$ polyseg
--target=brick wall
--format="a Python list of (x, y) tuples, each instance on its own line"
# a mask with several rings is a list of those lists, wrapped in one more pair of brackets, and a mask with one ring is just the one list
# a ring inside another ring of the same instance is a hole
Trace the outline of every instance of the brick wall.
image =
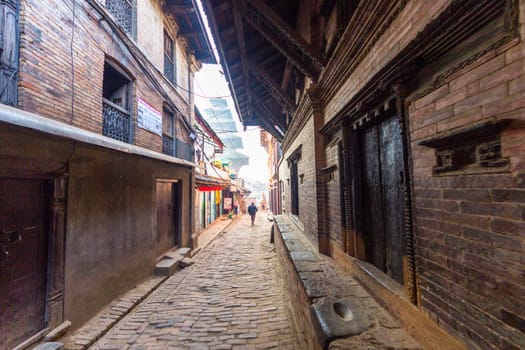
[(283, 154), (283, 158), (279, 170), (279, 177), (284, 185), (284, 194), (283, 209), (285, 209), (287, 214), (291, 214), (291, 205), (290, 182), (286, 180), (290, 179), (290, 172), (287, 161), (288, 157), (301, 145), (302, 155), (298, 163), (298, 176), (303, 175), (302, 184), (300, 178), (298, 187), (299, 195), (299, 219), (304, 227), (304, 231), (309, 240), (318, 247), (317, 205), (317, 199), (315, 171), (316, 173), (314, 154), (314, 125), (313, 118), (310, 118), (305, 125), (300, 134)]
[(418, 1), (413, 0), (408, 2), (404, 10), (399, 14), (390, 27), (391, 28), (402, 28), (402, 30), (386, 30), (378, 41), (371, 50), (369, 55), (361, 62), (332, 99), (326, 103), (325, 110), (325, 123), (329, 122), (368, 81), (368, 79), (387, 65), (392, 59), (397, 54), (428, 24), (428, 22), (438, 16), (444, 8), (449, 5), (452, 0)]
[(322, 176), (325, 180), (326, 194), (327, 218), (327, 233), (331, 241), (333, 241), (337, 246), (341, 246), (342, 219), (341, 214), (341, 189), (342, 183), (340, 178), (341, 164), (339, 160), (339, 143), (334, 143), (326, 146), (326, 157), (327, 167), (334, 167)]
[(286, 285), (286, 290), (291, 300), (294, 300), (292, 307), (292, 315), (300, 343), (300, 349), (319, 350), (320, 346), (316, 331), (310, 316), (311, 304), (309, 300), (294, 264), (290, 259), (289, 253), (283, 241), (282, 235), (279, 229), (279, 225), (274, 224), (273, 228), (274, 232), (274, 242), (279, 262), (284, 274), (288, 277)]
[[(487, 53), (475, 62), (448, 78), (443, 86), (431, 93), (412, 102), (409, 107), (409, 115), (413, 169), (417, 257), (421, 306), (439, 324), (464, 338), (471, 346), (486, 349), (517, 349), (525, 347), (525, 289), (523, 284), (525, 260), (525, 145), (525, 126), (525, 45), (517, 38), (505, 46)], [(502, 155), (510, 159), (510, 170), (496, 174), (457, 174), (446, 176), (433, 175), (432, 168), (436, 162), (434, 149), (418, 145), (419, 141), (445, 131), (457, 130), (483, 120), (513, 118), (513, 123), (500, 134)], [(521, 1), (522, 34), (524, 2)]]
[[(446, 330), (465, 341), (470, 348), (497, 349), (525, 349), (525, 290), (523, 285), (525, 260), (525, 147), (525, 44), (518, 38), (503, 46), (486, 53), (476, 61), (449, 76), (442, 86), (425, 96), (412, 100), (408, 107), (410, 150), (413, 187), (417, 279), (421, 309)], [(435, 149), (418, 145), (420, 141), (450, 131), (455, 131), (488, 119), (492, 120), (507, 119), (515, 120), (500, 134), (502, 155), (510, 160), (509, 169), (496, 173), (433, 175), (433, 168), (436, 164)], [(431, 1), (410, 1), (366, 57), (330, 101), (323, 101), (325, 123), (329, 122), (375, 74), (384, 67), (452, 2), (445, 0)], [(297, 147), (302, 144), (302, 157), (299, 163), (299, 174), (305, 173), (304, 184), (299, 186), (300, 216), (308, 238), (317, 244), (315, 222), (310, 220), (316, 216), (315, 200), (310, 200), (308, 193), (315, 195), (315, 172), (309, 166), (315, 166), (313, 121), (311, 119), (284, 153), (280, 171), (280, 179), (285, 186), (284, 208), (290, 212), (289, 173), (286, 160)], [(334, 178), (325, 185), (328, 221), (327, 226), (330, 239), (340, 247), (341, 218), (340, 181), (337, 170)], [(336, 148), (328, 145), (325, 154), (327, 167), (337, 164)], [(520, 38), (525, 37), (525, 0), (520, 0)]]
[[(73, 1), (64, 1), (50, 0), (46, 2), (30, 0), (22, 0), (21, 4), (20, 23), (20, 63), (19, 86), (19, 108), (97, 133), (102, 134), (102, 94), (104, 62), (107, 56), (121, 64), (133, 78), (131, 115), (134, 122), (133, 144), (160, 152), (162, 145), (161, 136), (137, 127), (137, 98), (140, 97), (161, 113), (167, 95), (184, 115), (188, 115), (190, 108), (185, 100), (162, 75), (162, 67), (158, 67), (158, 48), (153, 50), (151, 55), (159, 71), (154, 72), (153, 77), (158, 87), (155, 87), (144, 73), (143, 68), (118, 39), (105, 21), (99, 21), (100, 16), (86, 1), (76, 2), (74, 17), (73, 14)], [(151, 10), (160, 16), (160, 10), (151, 3)], [(162, 43), (162, 25), (156, 32)], [(139, 11), (146, 3), (142, 2)], [(159, 93), (159, 86), (164, 94)]]

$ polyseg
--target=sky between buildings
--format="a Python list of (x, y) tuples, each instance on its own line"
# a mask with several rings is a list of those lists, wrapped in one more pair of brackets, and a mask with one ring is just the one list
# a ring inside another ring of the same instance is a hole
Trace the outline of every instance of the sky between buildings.
[[(266, 184), (268, 180), (268, 175), (267, 162), (268, 156), (265, 150), (260, 144), (260, 129), (255, 127), (250, 127), (245, 131), (239, 119), (225, 78), (220, 65), (215, 65), (205, 64), (201, 70), (195, 75), (195, 104), (204, 115), (205, 110), (212, 107), (209, 98), (225, 98), (233, 115), (237, 130), (242, 138), (244, 148), (238, 151), (245, 154), (249, 157), (249, 165), (241, 167), (238, 175), (249, 183), (260, 182)], [(228, 135), (230, 130), (224, 130), (216, 129), (214, 130), (223, 141), (226, 148), (230, 146), (223, 136)], [(207, 119), (210, 117), (203, 115)]]

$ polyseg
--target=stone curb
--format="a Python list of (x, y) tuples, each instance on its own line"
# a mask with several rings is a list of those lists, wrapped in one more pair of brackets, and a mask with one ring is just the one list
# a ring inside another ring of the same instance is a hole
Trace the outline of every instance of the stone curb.
[(73, 350), (82, 350), (86, 349), (92, 345), (105, 334), (120, 320), (125, 316), (136, 306), (147, 297), (163, 282), (169, 277), (167, 276), (151, 276), (150, 278), (128, 292), (122, 297), (114, 301), (100, 313), (94, 317), (71, 335), (67, 336), (61, 340), (64, 344), (64, 349)]

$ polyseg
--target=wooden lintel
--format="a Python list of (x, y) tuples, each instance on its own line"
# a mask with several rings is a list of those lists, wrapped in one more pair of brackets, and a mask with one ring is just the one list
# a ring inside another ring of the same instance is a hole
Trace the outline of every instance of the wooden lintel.
[(186, 14), (190, 13), (195, 12), (195, 8), (191, 6), (179, 5), (173, 4), (169, 1), (167, 1), (163, 8), (166, 12), (171, 12), (179, 14)]

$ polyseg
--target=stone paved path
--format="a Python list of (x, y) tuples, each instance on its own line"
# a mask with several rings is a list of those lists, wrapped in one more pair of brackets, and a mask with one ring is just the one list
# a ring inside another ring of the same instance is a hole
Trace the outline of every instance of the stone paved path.
[(290, 304), (282, 287), (282, 278), (274, 248), (269, 242), (271, 224), (264, 213), (258, 213), (254, 227), (250, 226), (248, 214), (240, 217), (219, 237), (194, 257), (195, 264), (180, 271), (171, 277), (94, 345), (90, 349), (211, 349), (298, 349), (296, 333), (289, 311)]

